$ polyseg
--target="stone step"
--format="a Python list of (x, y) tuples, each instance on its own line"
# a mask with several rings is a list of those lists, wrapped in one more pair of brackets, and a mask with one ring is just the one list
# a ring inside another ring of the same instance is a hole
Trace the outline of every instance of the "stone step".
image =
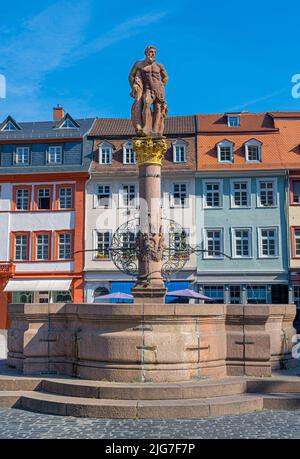
[(169, 384), (133, 383), (129, 384), (85, 381), (60, 381), (47, 379), (42, 381), (37, 390), (49, 393), (67, 396), (76, 397), (102, 399), (127, 400), (168, 400), (208, 398), (243, 394), (246, 390), (246, 381), (236, 380), (208, 381), (204, 381), (185, 383)]
[(268, 378), (269, 379), (255, 380), (247, 380), (247, 392), (250, 393), (300, 393), (300, 378), (297, 380), (275, 380)]
[(261, 410), (263, 409), (263, 398), (259, 396), (249, 395), (240, 395), (202, 399), (162, 400), (126, 400), (96, 399), (73, 397), (69, 397), (38, 392), (26, 392), (17, 395), (13, 392), (1, 392), (0, 397), (12, 402), (15, 407), (41, 413), (68, 416), (101, 418), (144, 419), (158, 419), (175, 418), (179, 419), (192, 418), (198, 418), (212, 416), (232, 415)]
[(265, 409), (282, 410), (300, 410), (300, 393), (278, 393), (274, 394), (270, 393), (271, 394), (263, 394), (263, 405)]
[(29, 391), (38, 390), (42, 389), (42, 379), (34, 378), (24, 378), (20, 377), (16, 378), (9, 377), (5, 378), (6, 377), (1, 377), (0, 380), (0, 394), (2, 390), (3, 391)]

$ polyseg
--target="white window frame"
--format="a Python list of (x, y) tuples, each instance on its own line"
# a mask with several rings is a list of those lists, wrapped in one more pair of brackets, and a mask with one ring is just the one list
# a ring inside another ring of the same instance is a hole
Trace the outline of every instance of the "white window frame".
[[(267, 259), (278, 258), (279, 258), (280, 254), (280, 249), (279, 242), (280, 238), (279, 227), (277, 226), (262, 226), (264, 227), (259, 227), (257, 228), (258, 234), (258, 252), (259, 258)], [(264, 230), (275, 230), (275, 254), (273, 255), (265, 255), (263, 254), (262, 245), (262, 231)]]
[[(28, 146), (18, 146), (15, 151), (14, 158), (14, 165), (18, 166), (22, 165), (21, 166), (29, 165), (30, 163), (30, 147)], [(23, 158), (24, 152), (25, 150), (28, 154), (28, 161), (26, 162), (22, 161), (18, 161), (19, 154), (21, 154), (22, 159)]]
[[(186, 182), (173, 182), (172, 185), (172, 189), (170, 195), (170, 207), (175, 208), (188, 208), (189, 206), (189, 192), (188, 183)], [(186, 196), (185, 203), (184, 205), (175, 203), (174, 193), (175, 185), (179, 185), (180, 187), (183, 185), (185, 185), (186, 189), (186, 193), (185, 191)]]
[(204, 234), (203, 235), (204, 246), (205, 252), (203, 252), (203, 258), (206, 259), (224, 259), (224, 255), (220, 254), (219, 256), (217, 255), (209, 255), (207, 251), (208, 249), (208, 238), (207, 233), (210, 231), (219, 231), (220, 233), (220, 252), (224, 252), (224, 227), (207, 227), (203, 229)]
[[(238, 114), (235, 115), (233, 114), (231, 115), (227, 115), (227, 121), (228, 127), (239, 127), (240, 125), (240, 115)], [(238, 120), (238, 124), (233, 124), (232, 126), (231, 121), (232, 119), (236, 119)]]
[[(35, 257), (36, 261), (49, 261), (51, 258), (50, 248), (51, 246), (50, 241), (51, 243), (51, 235), (47, 233), (48, 234), (46, 234), (41, 233), (36, 235), (36, 243), (35, 252), (36, 250)], [(47, 249), (48, 257), (46, 258), (43, 257), (41, 258), (38, 257), (38, 250), (39, 246), (41, 247), (42, 251), (42, 256), (44, 256), (44, 251), (46, 247)], [(40, 245), (38, 242), (38, 238), (41, 237), (42, 239), (42, 241)], [(48, 241), (46, 244), (44, 238), (46, 237)]]
[[(97, 183), (95, 184), (94, 195), (94, 208), (107, 209), (111, 209), (112, 207), (112, 185), (109, 183)], [(98, 191), (100, 186), (105, 187), (109, 187), (109, 203), (106, 205), (100, 205), (98, 195), (99, 195)]]
[(61, 124), (59, 127), (61, 129), (77, 129), (77, 127), (73, 121), (69, 118), (67, 117)]
[[(20, 187), (17, 188), (16, 192), (16, 196), (15, 209), (18, 211), (29, 211), (31, 207), (30, 196), (30, 192), (26, 187), (25, 189), (20, 186)], [(27, 199), (28, 201), (28, 206), (25, 210), (24, 207), (24, 200)], [(21, 209), (18, 208), (18, 202), (19, 198), (21, 202)], [(27, 192), (28, 194), (27, 198), (24, 197), (24, 192)], [(18, 192), (20, 192), (21, 190), (22, 192), (21, 196), (18, 197)]]
[[(63, 149), (61, 145), (49, 145), (47, 151), (47, 163), (50, 164), (62, 164), (63, 156)], [(50, 158), (50, 149), (55, 149), (54, 154), (54, 161), (51, 161)], [(58, 154), (58, 149), (60, 152), (60, 159), (58, 162), (57, 158)]]
[(293, 258), (299, 258), (300, 256), (300, 252), (298, 255), (296, 250), (297, 246), (297, 239), (300, 239), (300, 234), (297, 238), (296, 233), (296, 231), (300, 231), (300, 229), (297, 227), (292, 229), (292, 244), (294, 241), (294, 247), (292, 247), (291, 256)]
[[(231, 228), (232, 248), (232, 257), (238, 259), (249, 259), (253, 258), (253, 240), (252, 236), (253, 230), (252, 232), (252, 227), (233, 227)], [(236, 235), (236, 231), (248, 231), (249, 236), (248, 239), (248, 250), (249, 254), (247, 255), (238, 255), (236, 252), (236, 243), (237, 239)]]
[[(57, 256), (58, 260), (72, 260), (73, 256), (72, 255), (73, 236), (71, 230), (70, 232), (66, 231), (58, 234), (57, 243)], [(60, 257), (60, 247), (63, 245), (64, 256), (65, 254), (66, 256), (67, 248), (66, 250), (67, 245), (70, 245), (70, 256), (66, 258), (67, 257)], [(70, 243), (66, 243), (65, 238), (68, 235), (70, 239)], [(60, 238), (62, 236), (64, 236), (64, 244), (62, 244), (61, 245)]]
[[(176, 163), (183, 163), (187, 162), (187, 142), (186, 142), (182, 140), (177, 140), (172, 144), (173, 148), (173, 162)], [(183, 154), (183, 160), (177, 160), (177, 154), (176, 149), (177, 147), (182, 148), (184, 149)]]
[(98, 249), (98, 233), (102, 233), (103, 234), (108, 233), (109, 235), (109, 246), (111, 245), (112, 235), (112, 230), (110, 229), (96, 229), (94, 230), (93, 243), (93, 260), (96, 261), (110, 261), (111, 259), (110, 255), (109, 253), (107, 257), (100, 258), (102, 257), (97, 257)]
[[(261, 162), (262, 158), (262, 142), (259, 141), (255, 139), (248, 140), (250, 141), (245, 142), (245, 158), (246, 162), (254, 163), (258, 163)], [(252, 147), (250, 146), (254, 146), (258, 148), (258, 159), (254, 160), (249, 159), (249, 147)]]
[[(76, 206), (73, 205), (74, 199), (74, 195), (73, 197), (74, 191), (74, 189), (71, 184), (70, 186), (65, 185), (65, 186), (59, 188), (58, 195), (59, 210), (66, 210), (71, 209)], [(65, 196), (61, 196), (61, 194), (62, 190), (66, 190), (69, 189), (71, 190), (71, 206), (69, 207), (62, 207), (61, 204), (61, 199), (66, 201), (65, 202), (67, 205), (67, 201), (69, 198), (70, 197), (65, 194)]]
[[(277, 197), (278, 192), (277, 191), (277, 178), (270, 178), (267, 177), (263, 178), (259, 178), (256, 180), (257, 200), (257, 207), (266, 209), (269, 208), (274, 208), (278, 206)], [(273, 205), (267, 206), (265, 206), (261, 204), (260, 191), (260, 183), (262, 182), (273, 182), (273, 189), (274, 201)]]
[[(239, 178), (241, 179), (235, 178), (237, 179), (231, 179), (230, 182), (230, 194), (231, 208), (238, 209), (248, 209), (252, 207), (251, 186), (251, 179), (247, 179)], [(234, 184), (236, 183), (246, 183), (247, 185), (247, 202), (248, 200), (247, 206), (239, 205), (241, 206), (236, 205), (234, 199), (234, 194), (235, 190), (234, 189)]]
[[(30, 249), (30, 235), (28, 234), (17, 234), (15, 235), (14, 244), (14, 259), (17, 261), (29, 261), (29, 259), (27, 257), (28, 254)], [(26, 258), (17, 258), (17, 247), (20, 247), (20, 253), (22, 254), (25, 247), (25, 250)], [(17, 243), (17, 238), (20, 236), (22, 238), (20, 244)], [(26, 237), (26, 244), (27, 245), (23, 244), (23, 238), (25, 239)]]
[[(112, 155), (113, 151), (111, 143), (103, 142), (99, 145), (98, 149), (99, 153), (99, 164), (107, 165), (111, 165), (112, 163)], [(106, 157), (106, 159), (108, 158), (108, 161), (103, 161), (102, 154), (102, 149), (109, 150), (109, 152), (106, 151), (104, 154), (107, 155), (108, 153), (108, 157)]]
[(10, 120), (2, 127), (1, 131), (4, 131), (9, 132), (19, 130), (15, 124)]
[[(228, 163), (232, 164), (233, 162), (234, 156), (233, 154), (234, 150), (234, 146), (233, 142), (226, 140), (224, 140), (218, 143), (217, 144), (218, 162), (221, 163)], [(221, 157), (221, 148), (224, 147), (229, 147), (230, 149), (230, 160), (222, 160)]]
[[(137, 184), (135, 183), (122, 183), (120, 188), (119, 201), (119, 207), (122, 208), (129, 209), (133, 209), (137, 208), (138, 198), (138, 191)], [(134, 186), (135, 188), (135, 197), (133, 201), (130, 201), (129, 200), (128, 205), (127, 206), (124, 200), (124, 188), (125, 186), (130, 187), (130, 186)], [(130, 202), (132, 203), (130, 204), (129, 204)]]
[[(222, 209), (223, 207), (223, 181), (222, 179), (218, 180), (214, 179), (210, 180), (208, 179), (203, 181), (203, 208), (206, 209), (212, 210), (217, 209)], [(220, 196), (219, 203), (221, 205), (217, 206), (208, 206), (207, 203), (207, 184), (210, 184), (213, 183), (219, 184), (219, 192)]]
[[(135, 165), (136, 163), (136, 154), (133, 149), (133, 145), (131, 141), (129, 141), (124, 144), (123, 145), (123, 164), (130, 165)], [(131, 151), (132, 152), (128, 155), (131, 156), (132, 154), (133, 160), (134, 161), (127, 161), (127, 149), (130, 149)]]

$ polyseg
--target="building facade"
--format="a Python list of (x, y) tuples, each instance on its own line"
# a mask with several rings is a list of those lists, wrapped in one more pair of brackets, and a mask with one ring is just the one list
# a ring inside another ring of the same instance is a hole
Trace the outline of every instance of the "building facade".
[(280, 140), (280, 129), (275, 125), (273, 117), (269, 114), (228, 113), (223, 115), (198, 115), (198, 167), (196, 183), (197, 242), (204, 251), (202, 257), (198, 257), (197, 276), (198, 289), (218, 302), (235, 303), (285, 303), (289, 301), (289, 278), (287, 244), (287, 173), (282, 160), (282, 146)]
[[(110, 258), (109, 249), (114, 232), (123, 224), (132, 220), (138, 222), (139, 210), (138, 169), (132, 147), (132, 138), (135, 134), (129, 119), (97, 119), (89, 137), (94, 140), (93, 159), (90, 169), (90, 179), (87, 184), (86, 201), (86, 247), (90, 250), (85, 252), (85, 300), (89, 302), (95, 302), (102, 293), (121, 291), (129, 294), (135, 278), (128, 276), (117, 269)], [(182, 225), (185, 235), (172, 233), (172, 227), (166, 239), (174, 238), (180, 244), (183, 239), (195, 246), (196, 241), (195, 200), (195, 185), (196, 153), (195, 116), (167, 118), (165, 133), (169, 147), (162, 165), (162, 190), (161, 203), (156, 203), (163, 208), (163, 225), (170, 226), (170, 219)], [(169, 280), (168, 286), (187, 287), (194, 279), (196, 263), (193, 255), (182, 271)], [(125, 243), (129, 244), (134, 242), (134, 235), (129, 235)]]
[(92, 143), (86, 138), (94, 119), (73, 119), (69, 114), (65, 114), (62, 107), (58, 106), (54, 109), (52, 122), (19, 123), (9, 116), (0, 126), (1, 167), (0, 174), (0, 229), (1, 237), (0, 254), (2, 279), (0, 297), (1, 301), (0, 330), (8, 327), (7, 302), (63, 302), (67, 301), (82, 302), (84, 295), (83, 266), (84, 258), (85, 185), (88, 175)]

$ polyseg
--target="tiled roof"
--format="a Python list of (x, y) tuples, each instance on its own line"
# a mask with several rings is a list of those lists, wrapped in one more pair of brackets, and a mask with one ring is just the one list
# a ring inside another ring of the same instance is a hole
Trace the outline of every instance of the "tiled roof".
[[(88, 118), (86, 119), (76, 119), (76, 122), (79, 124), (79, 128), (75, 128), (69, 129), (66, 128), (56, 129), (56, 125), (54, 121), (32, 122), (22, 122), (18, 123), (22, 130), (10, 131), (0, 131), (0, 140), (12, 140), (10, 141), (19, 140), (57, 139), (65, 138), (69, 139), (81, 137), (88, 132), (92, 125), (95, 118)], [(0, 126), (0, 130), (3, 125), (3, 123)]]
[(227, 116), (223, 114), (201, 114), (197, 115), (198, 125), (198, 133), (213, 132), (218, 133), (225, 132), (223, 133), (246, 132), (275, 131), (274, 122), (271, 116), (266, 113), (251, 114), (249, 113), (241, 113), (240, 118), (240, 126), (230, 127), (227, 122)]
[[(125, 136), (127, 137), (135, 135), (135, 132), (130, 119), (106, 118), (98, 118), (95, 123), (91, 132), (90, 135), (96, 137)], [(195, 134), (195, 116), (191, 115), (192, 116), (179, 116), (166, 118), (164, 134), (169, 135), (175, 134), (179, 135), (184, 134)]]

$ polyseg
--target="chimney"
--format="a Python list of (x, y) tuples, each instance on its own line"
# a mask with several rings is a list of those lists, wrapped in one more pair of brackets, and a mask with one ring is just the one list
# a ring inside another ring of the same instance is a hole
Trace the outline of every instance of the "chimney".
[(65, 112), (63, 108), (59, 103), (56, 108), (55, 106), (53, 109), (53, 117), (54, 121), (59, 121), (63, 119), (65, 115)]

